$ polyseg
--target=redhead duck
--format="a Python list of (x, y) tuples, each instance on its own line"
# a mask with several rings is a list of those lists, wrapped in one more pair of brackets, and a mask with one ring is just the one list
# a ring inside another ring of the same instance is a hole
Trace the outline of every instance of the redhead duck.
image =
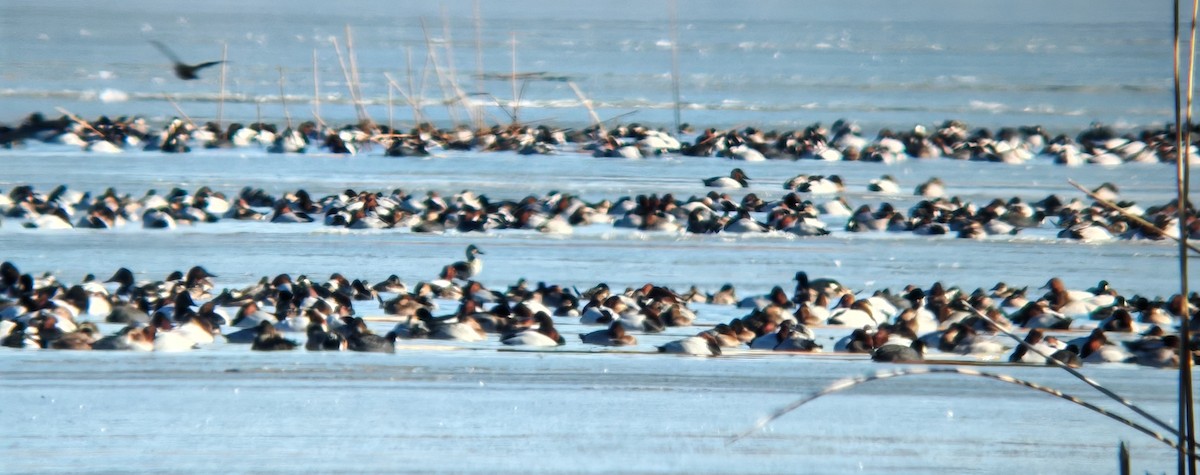
[(579, 335), (583, 343), (605, 346), (630, 346), (638, 344), (636, 338), (632, 335), (627, 334), (625, 328), (618, 322), (613, 322), (608, 329), (601, 330)]

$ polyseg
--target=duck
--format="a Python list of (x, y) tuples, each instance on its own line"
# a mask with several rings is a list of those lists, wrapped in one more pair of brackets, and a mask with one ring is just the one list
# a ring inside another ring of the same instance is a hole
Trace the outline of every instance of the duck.
[(852, 295), (847, 294), (839, 301), (838, 308), (832, 311), (827, 321), (828, 325), (841, 325), (858, 328), (861, 328), (865, 326), (874, 327), (886, 320), (886, 317), (877, 318), (874, 311), (871, 307), (870, 303), (864, 300), (855, 301)]
[(142, 217), (142, 224), (144, 229), (164, 229), (171, 230), (176, 229), (177, 223), (174, 217), (164, 210), (155, 208), (146, 210)]
[(790, 320), (785, 320), (774, 335), (765, 335), (753, 341), (750, 348), (755, 348), (755, 344), (759, 343), (760, 339), (770, 337), (774, 340), (760, 344), (758, 348), (763, 348), (767, 344), (771, 345), (767, 348), (773, 351), (792, 352), (819, 352), (822, 347), (814, 341), (814, 333), (805, 326), (795, 323)]
[[(557, 331), (550, 316), (544, 312), (539, 312), (533, 317), (538, 325), (536, 329), (530, 328), (506, 336), (501, 339), (501, 343), (512, 346), (520, 346), (551, 347), (565, 345), (565, 340)], [(615, 321), (613, 325), (619, 326)]]
[[(204, 345), (212, 344), (215, 340), (214, 335), (220, 335), (219, 327), (214, 327), (207, 318), (191, 315), (186, 318), (184, 322), (164, 330), (162, 322), (157, 323), (160, 329), (155, 336), (154, 345), (154, 351), (172, 352), (185, 351), (194, 349)], [(166, 319), (162, 314), (157, 314), (154, 319)], [(152, 326), (156, 323), (152, 321)]]
[(306, 330), (307, 338), (305, 346), (306, 350), (311, 351), (342, 351), (348, 349), (348, 345), (347, 340), (340, 335), (334, 332), (330, 332), (323, 321), (310, 323)]
[(734, 286), (730, 283), (726, 283), (715, 293), (708, 298), (708, 303), (714, 305), (730, 306), (737, 304), (738, 300)]
[(636, 338), (632, 335), (627, 334), (625, 328), (618, 322), (613, 322), (607, 329), (599, 330), (579, 335), (583, 343), (604, 346), (632, 346), (637, 344)]
[(1121, 363), (1135, 361), (1136, 357), (1131, 353), (1119, 346), (1110, 342), (1102, 330), (1096, 329), (1087, 337), (1081, 341), (1074, 341), (1080, 349), (1079, 356), (1085, 363), (1107, 363), (1116, 362)]
[(900, 187), (896, 180), (890, 175), (884, 175), (879, 178), (870, 181), (867, 187), (867, 191), (888, 194), (896, 194), (900, 193)]
[(383, 336), (376, 335), (368, 329), (364, 321), (360, 318), (355, 318), (346, 339), (347, 347), (350, 351), (363, 352), (388, 353), (394, 353), (395, 349), (394, 344), (397, 337), (396, 333), (390, 332)]
[(462, 280), (469, 280), (478, 276), (483, 271), (483, 261), (477, 256), (486, 254), (475, 245), (471, 244), (465, 249), (466, 260), (456, 262), (451, 265), (455, 272), (455, 277)]
[(1049, 308), (1047, 302), (1043, 300), (1039, 300), (1027, 304), (1019, 310), (1011, 315), (1010, 318), (1014, 323), (1018, 323), (1022, 326), (1028, 328), (1067, 329), (1071, 327), (1072, 319), (1068, 318), (1062, 314)]
[(251, 345), (251, 350), (256, 351), (286, 351), (296, 349), (297, 342), (283, 337), (270, 322), (262, 321), (258, 327), (258, 334)]
[(49, 347), (54, 349), (77, 350), (93, 350), (92, 346), (97, 339), (99, 331), (95, 324), (88, 322), (84, 322), (79, 324), (76, 330), (64, 334), (60, 337), (52, 341)]
[(933, 177), (917, 186), (914, 191), (914, 195), (929, 198), (938, 198), (945, 197), (945, 189), (943, 181), (939, 178)]
[(458, 318), (454, 316), (442, 317), (434, 317), (427, 308), (421, 308), (416, 311), (416, 317), (424, 323), (429, 332), (428, 338), (432, 339), (470, 342), (485, 341), (486, 333), (473, 321), (468, 318)]
[(741, 168), (734, 168), (728, 176), (711, 177), (703, 180), (703, 184), (707, 187), (722, 188), (728, 188), (732, 189), (749, 187), (749, 178)]
[(871, 352), (871, 360), (878, 362), (901, 363), (919, 362), (924, 361), (924, 343), (919, 340), (915, 340), (908, 346), (895, 343), (884, 344)]
[(153, 326), (149, 326), (139, 323), (132, 323), (119, 330), (116, 334), (102, 337), (91, 345), (93, 350), (108, 350), (149, 352), (154, 350), (154, 342), (157, 329)]
[(408, 292), (408, 287), (397, 275), (393, 274), (384, 280), (373, 285), (372, 289), (380, 293), (388, 293), (403, 294)]
[(708, 333), (702, 333), (696, 336), (692, 336), (669, 342), (661, 346), (656, 347), (660, 353), (676, 354), (698, 356), (720, 356), (722, 353), (721, 347), (714, 336)]
[(1179, 357), (1178, 350), (1181, 339), (1176, 335), (1166, 335), (1154, 341), (1148, 337), (1138, 341), (1137, 349), (1133, 351), (1137, 365), (1159, 368), (1177, 368), (1179, 364)]
[[(1042, 329), (1036, 328), (1030, 330), (1023, 341), (1030, 346), (1022, 345), (1017, 346), (1007, 360), (1013, 363), (1021, 363), (1042, 365), (1047, 364), (1047, 356), (1054, 354), (1059, 349), (1047, 343)], [(1029, 347), (1039, 351), (1046, 356), (1039, 355), (1037, 351), (1032, 351)]]
[(842, 179), (836, 175), (831, 175), (827, 177), (823, 176), (813, 176), (802, 182), (797, 184), (794, 188), (796, 192), (816, 194), (832, 194), (844, 192), (844, 185)]

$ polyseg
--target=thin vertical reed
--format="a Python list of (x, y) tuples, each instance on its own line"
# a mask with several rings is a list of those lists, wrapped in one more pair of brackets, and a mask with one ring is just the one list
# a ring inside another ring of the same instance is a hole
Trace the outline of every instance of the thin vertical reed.
[(221, 63), (218, 104), (216, 122), (219, 135), (222, 128), (223, 113), (226, 84), (227, 56), (228, 44), (224, 42)]

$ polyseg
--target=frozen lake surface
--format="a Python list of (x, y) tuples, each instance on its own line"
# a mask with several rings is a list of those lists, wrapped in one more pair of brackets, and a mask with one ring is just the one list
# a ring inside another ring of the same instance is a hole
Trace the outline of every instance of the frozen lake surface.
[[(953, 376), (922, 376), (877, 382), (817, 400), (769, 425), (765, 430), (730, 446), (726, 442), (772, 410), (848, 376), (888, 369), (861, 359), (816, 356), (729, 358), (427, 350), (402, 347), (395, 355), (312, 353), (255, 354), (242, 348), (235, 352), (217, 349), (176, 355), (154, 354), (5, 351), (0, 384), (6, 399), (0, 448), (6, 471), (91, 473), (120, 471), (257, 472), (333, 471), (374, 472), (567, 473), (656, 472), (693, 473), (1111, 473), (1118, 440), (1131, 442), (1135, 471), (1168, 472), (1174, 465), (1173, 453), (1139, 433), (1062, 400), (994, 381)], [(1167, 419), (1174, 413), (1174, 372), (1157, 370), (1091, 367), (1087, 374)], [(1099, 396), (1056, 368), (993, 368), (1097, 400)]]
[[(395, 355), (287, 353), (253, 354), (243, 346), (221, 345), (183, 355), (5, 351), (0, 386), (8, 401), (1, 413), (0, 457), (13, 472), (199, 471), (244, 472), (344, 471), (521, 473), (644, 472), (733, 473), (1002, 473), (1014, 470), (1031, 473), (1092, 473), (1112, 471), (1118, 440), (1132, 442), (1136, 470), (1165, 471), (1175, 466), (1173, 454), (1155, 441), (1104, 418), (1042, 394), (987, 380), (942, 375), (880, 381), (818, 400), (732, 446), (725, 441), (773, 410), (843, 378), (890, 369), (856, 356), (727, 355), (716, 359), (598, 351), (578, 343), (574, 335), (594, 328), (567, 324), (559, 329), (570, 341), (559, 354), (502, 351), (497, 343), (476, 347), (403, 343)], [(289, 225), (225, 221), (174, 230), (39, 230), (0, 226), (3, 255), (29, 272), (51, 271), (69, 281), (127, 266), (147, 280), (199, 263), (220, 276), (218, 285), (241, 286), (278, 273), (307, 274), (319, 280), (336, 271), (377, 282), (394, 273), (408, 282), (431, 279), (470, 242), (487, 250), (483, 284), (501, 289), (521, 278), (586, 288), (603, 281), (618, 289), (648, 283), (712, 291), (729, 281), (745, 296), (788, 285), (795, 271), (836, 278), (857, 290), (925, 286), (939, 281), (969, 290), (998, 282), (1038, 287), (1054, 275), (1079, 288), (1103, 278), (1127, 294), (1166, 295), (1177, 291), (1173, 244), (1121, 241), (1091, 244), (1055, 239), (1052, 231), (1030, 230), (1012, 238), (977, 240), (845, 233), (816, 238), (700, 236), (585, 227), (566, 237), (524, 232), (417, 234), (406, 231), (345, 231), (314, 224)], [(316, 196), (345, 189), (475, 191), (509, 199), (568, 188), (589, 199), (650, 192), (703, 193), (699, 178), (726, 171), (731, 163), (718, 159), (601, 160), (575, 154), (547, 157), (471, 153), (424, 160), (400, 160), (377, 157), (268, 156), (257, 152), (196, 152), (182, 157), (136, 152), (113, 157), (31, 150), (2, 154), (7, 168), (0, 190), (24, 183), (46, 190), (58, 184), (95, 192), (109, 186), (138, 195), (149, 189), (213, 187), (231, 193), (250, 183), (276, 194), (305, 187)], [(913, 202), (913, 196), (874, 196), (863, 192), (867, 180), (888, 172), (911, 184), (937, 174), (962, 198), (1073, 196), (1064, 179), (1086, 183), (1119, 182), (1124, 196), (1144, 203), (1165, 201), (1170, 194), (1167, 166), (1063, 168), (1043, 163), (1016, 166), (942, 161), (895, 164), (766, 162), (745, 167), (756, 183), (748, 190), (772, 199), (784, 193), (780, 183), (798, 172), (842, 174), (852, 203)], [(1088, 366), (1088, 374), (1170, 421), (1174, 418), (1175, 373), (1144, 368)], [(1058, 369), (996, 366), (993, 370), (1040, 382), (1099, 401), (1094, 393)], [(700, 327), (743, 315), (745, 310), (699, 305)], [(697, 330), (683, 327), (661, 336), (639, 336), (638, 353)], [(381, 312), (364, 303), (359, 310), (369, 317)]]

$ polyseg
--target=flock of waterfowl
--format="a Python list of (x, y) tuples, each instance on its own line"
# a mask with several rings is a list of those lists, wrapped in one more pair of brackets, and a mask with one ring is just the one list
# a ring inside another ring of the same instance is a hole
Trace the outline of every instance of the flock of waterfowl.
[[(651, 284), (622, 291), (600, 284), (585, 290), (541, 283), (533, 289), (523, 280), (500, 292), (487, 289), (479, 280), (482, 250), (470, 245), (465, 260), (441, 267), (434, 278), (409, 287), (395, 275), (375, 285), (335, 273), (324, 282), (281, 274), (244, 289), (216, 289), (202, 266), (155, 281), (137, 282), (131, 270), (121, 268), (105, 283), (92, 276), (70, 286), (47, 274), (37, 279), (6, 262), (0, 269), (0, 335), (4, 347), (152, 351), (187, 351), (212, 345), (248, 344), (252, 350), (286, 350), (391, 352), (412, 339), (454, 340), (463, 344), (556, 347), (566, 344), (639, 348), (638, 337), (700, 326), (694, 334), (653, 346), (659, 352), (714, 356), (734, 352), (832, 352), (868, 354), (877, 361), (921, 361), (929, 354), (1039, 364), (1053, 358), (1074, 366), (1088, 362), (1121, 362), (1160, 367), (1178, 365), (1181, 295), (1166, 300), (1121, 295), (1103, 283), (1088, 291), (1070, 291), (1056, 278), (1036, 292), (999, 285), (971, 291), (940, 285), (860, 293), (798, 272), (792, 294), (778, 286), (766, 295), (738, 299), (731, 284), (707, 295), (694, 287), (685, 292)], [(0, 196), (0, 215), (22, 227), (44, 229), (141, 227), (161, 230), (226, 220), (321, 224), (352, 229), (407, 229), (413, 232), (480, 232), (518, 228), (565, 235), (580, 226), (601, 225), (644, 231), (708, 234), (779, 233), (813, 237), (838, 232), (896, 232), (977, 238), (1051, 226), (1060, 238), (1094, 241), (1117, 238), (1158, 240), (1180, 235), (1174, 203), (1144, 208), (1120, 198), (1116, 185), (1104, 184), (1093, 191), (1106, 204), (1048, 196), (1043, 199), (999, 198), (979, 204), (948, 196), (946, 184), (937, 179), (903, 186), (889, 175), (866, 183), (847, 183), (838, 176), (799, 175), (785, 182), (779, 199), (764, 199), (751, 191), (737, 198), (728, 192), (751, 187), (752, 179), (739, 167), (724, 176), (696, 180), (712, 191), (682, 199), (669, 192), (589, 201), (565, 192), (496, 200), (467, 190), (457, 193), (351, 190), (319, 197), (303, 189), (277, 196), (250, 186), (233, 195), (209, 188), (147, 192), (139, 197), (109, 189), (94, 194), (61, 187), (45, 192), (21, 185)], [(442, 150), (513, 151), (522, 154), (587, 151), (597, 157), (716, 156), (745, 161), (792, 159), (895, 161), (938, 157), (1016, 163), (1040, 159), (1068, 165), (1174, 161), (1174, 132), (1163, 128), (1122, 136), (1098, 124), (1073, 137), (1051, 137), (1038, 127), (973, 131), (953, 120), (930, 131), (921, 126), (900, 134), (885, 130), (869, 141), (849, 121), (786, 132), (704, 130), (689, 144), (663, 131), (636, 125), (563, 131), (545, 126), (440, 130), (423, 123), (406, 134), (367, 124), (331, 129), (308, 123), (281, 131), (268, 123), (197, 126), (179, 119), (156, 131), (140, 118), (81, 120), (72, 116), (49, 120), (35, 113), (16, 127), (0, 126), (0, 147), (21, 148), (38, 141), (78, 146), (93, 152), (120, 152), (132, 149), (185, 152), (193, 148), (262, 148), (269, 152), (357, 153), (376, 146), (388, 156), (426, 156)], [(849, 187), (882, 197), (917, 201), (906, 210), (887, 202), (853, 207), (842, 194)], [(700, 317), (692, 304), (737, 306), (747, 313), (724, 323)], [(1027, 349), (996, 331), (1017, 329), (1031, 346)], [(1200, 237), (1200, 220), (1188, 209), (1188, 237)], [(107, 336), (96, 323), (125, 325)], [(569, 340), (558, 330), (583, 328)], [(357, 307), (381, 313), (364, 319)], [(379, 335), (381, 321), (393, 327)]]
[[(505, 346), (547, 348), (571, 345), (626, 347), (635, 352), (659, 352), (709, 356), (777, 352), (865, 354), (877, 361), (910, 362), (932, 357), (1045, 365), (1048, 357), (1076, 366), (1086, 363), (1128, 363), (1158, 367), (1177, 366), (1183, 296), (1162, 299), (1123, 295), (1103, 281), (1089, 290), (1071, 290), (1057, 277), (1038, 290), (1004, 285), (970, 291), (937, 283), (927, 288), (911, 285), (897, 291), (854, 292), (829, 279), (811, 279), (803, 272), (797, 273), (791, 293), (778, 286), (765, 295), (739, 297), (731, 284), (707, 294), (694, 287), (684, 292), (648, 283), (638, 288), (614, 289), (602, 283), (581, 291), (572, 287), (521, 280), (503, 290), (491, 290), (476, 280), (483, 267), (480, 249), (471, 245), (464, 260), (443, 266), (438, 277), (409, 286), (395, 275), (374, 284), (335, 273), (323, 282), (281, 274), (244, 288), (216, 288), (211, 272), (199, 266), (152, 281), (140, 281), (124, 267), (103, 282), (91, 275), (71, 285), (48, 273), (35, 277), (7, 261), (0, 265), (0, 341), (6, 348), (185, 352), (212, 346), (245, 344), (254, 351), (284, 350), (394, 352), (397, 346), (428, 339), (461, 342), (462, 348), (493, 348), (496, 341)], [(736, 306), (746, 313), (727, 322), (704, 318), (695, 306)], [(638, 337), (666, 332), (681, 337), (650, 348), (639, 345)], [(1022, 333), (1031, 350), (998, 333), (998, 328)], [(1200, 295), (1189, 295), (1190, 309), (1200, 308)], [(124, 326), (105, 335), (99, 324)], [(562, 335), (566, 328), (579, 329), (575, 335)], [(1196, 354), (1200, 339), (1188, 343)]]
[[(315, 196), (303, 189), (276, 196), (249, 186), (233, 195), (204, 186), (192, 191), (176, 188), (162, 195), (153, 189), (138, 197), (109, 188), (100, 193), (82, 192), (62, 186), (46, 191), (19, 185), (0, 197), (0, 218), (30, 229), (109, 229), (138, 226), (155, 230), (229, 220), (277, 223), (315, 223), (352, 229), (407, 229), (413, 232), (482, 232), (504, 230), (533, 230), (554, 234), (572, 234), (578, 226), (608, 225), (621, 229), (702, 234), (774, 233), (816, 237), (837, 232), (884, 232), (981, 238), (994, 235), (1010, 236), (1029, 228), (1054, 229), (1059, 238), (1099, 242), (1117, 238), (1158, 240), (1179, 236), (1178, 215), (1174, 202), (1143, 208), (1133, 202), (1120, 200), (1117, 187), (1107, 182), (1096, 188), (1093, 193), (1141, 219), (1132, 219), (1099, 203), (1063, 199), (1053, 194), (1033, 202), (1014, 197), (977, 204), (946, 195), (944, 184), (935, 178), (918, 185), (912, 195), (918, 202), (905, 210), (883, 201), (873, 209), (865, 203), (854, 208), (841, 193), (846, 186), (838, 176), (797, 176), (783, 185), (787, 192), (776, 200), (766, 200), (751, 192), (735, 198), (728, 191), (750, 180), (741, 169), (734, 169), (729, 177), (714, 177), (703, 182), (725, 188), (682, 199), (670, 193), (619, 197), (590, 202), (568, 193), (554, 192), (539, 196), (500, 200), (466, 190), (445, 197), (435, 191), (412, 193), (399, 189), (381, 192), (347, 190), (327, 196)], [(884, 176), (860, 187), (883, 198), (906, 196), (892, 177)], [(1200, 223), (1193, 209), (1187, 213), (1189, 238), (1200, 238)]]
[[(1177, 156), (1174, 131), (1168, 127), (1146, 129), (1123, 134), (1098, 123), (1074, 135), (1050, 134), (1039, 126), (972, 129), (959, 120), (948, 120), (936, 126), (917, 125), (906, 131), (880, 130), (874, 138), (865, 138), (857, 124), (842, 119), (827, 127), (816, 123), (801, 130), (765, 131), (753, 128), (719, 130), (711, 128), (696, 132), (685, 124), (677, 134), (636, 124), (568, 129), (516, 124), (476, 129), (460, 126), (442, 130), (424, 122), (406, 131), (370, 123), (333, 127), (309, 121), (281, 128), (269, 123), (198, 124), (177, 117), (161, 127), (152, 126), (145, 118), (124, 116), (113, 119), (105, 115), (90, 121), (67, 115), (52, 119), (35, 112), (18, 124), (0, 124), (0, 148), (18, 148), (37, 143), (63, 144), (98, 154), (138, 150), (185, 153), (193, 149), (258, 148), (274, 153), (331, 153), (335, 154), (380, 153), (387, 156), (427, 156), (445, 151), (508, 151), (524, 154), (553, 154), (561, 151), (589, 153), (597, 157), (640, 158), (667, 155), (726, 157), (735, 160), (801, 159), (894, 162), (903, 160), (940, 158), (1015, 163), (1039, 160), (1066, 165), (1174, 162)], [(1192, 145), (1191, 157), (1197, 157), (1196, 146)]]

